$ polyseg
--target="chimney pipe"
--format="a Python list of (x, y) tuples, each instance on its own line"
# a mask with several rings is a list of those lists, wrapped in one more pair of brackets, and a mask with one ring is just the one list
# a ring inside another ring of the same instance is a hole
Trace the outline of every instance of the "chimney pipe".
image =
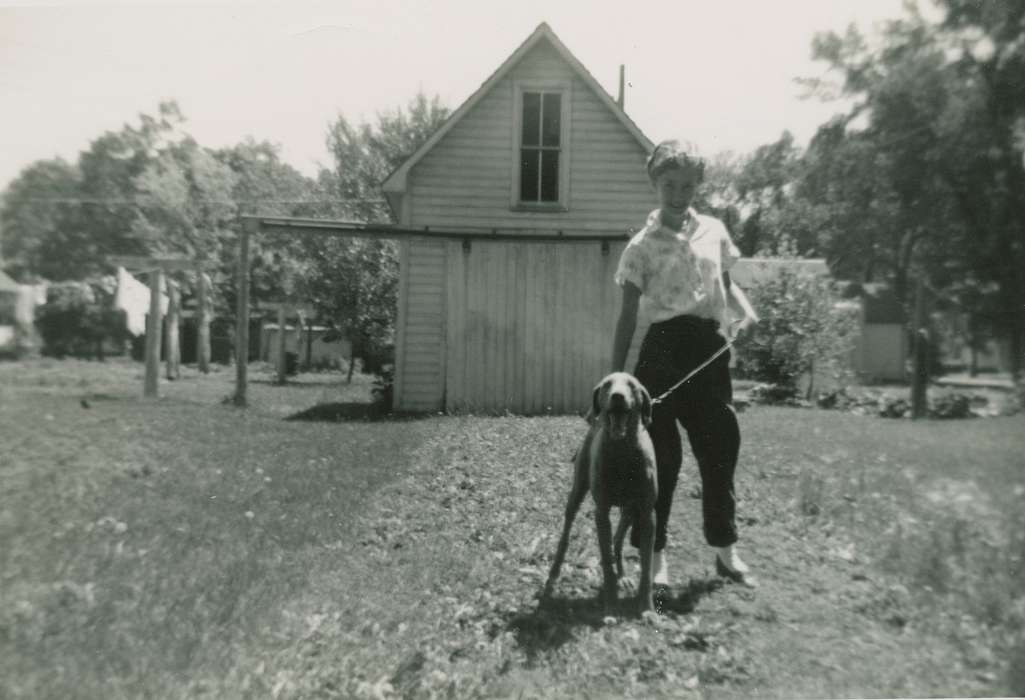
[(625, 96), (625, 65), (621, 64), (619, 68), (619, 86), (617, 102), (618, 106), (622, 109), (624, 108)]

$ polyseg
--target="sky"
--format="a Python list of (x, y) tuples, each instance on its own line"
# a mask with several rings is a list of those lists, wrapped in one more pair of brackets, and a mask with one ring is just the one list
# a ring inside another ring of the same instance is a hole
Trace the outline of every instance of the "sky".
[(278, 144), (282, 159), (311, 176), (330, 161), (324, 142), (327, 128), (341, 113), (351, 122), (373, 121), (377, 114), (403, 106), (420, 90), (455, 110), (544, 20), (612, 96), (617, 95), (619, 64), (626, 66), (625, 109), (651, 140), (685, 137), (709, 155), (725, 151), (741, 154), (777, 139), (786, 128), (805, 144), (818, 126), (843, 107), (805, 98), (795, 78), (826, 75), (826, 67), (811, 60), (811, 40), (817, 31), (842, 31), (852, 22), (865, 31), (902, 14), (901, 0), (675, 0), (490, 2), (483, 0), (289, 2), (273, 4), (248, 2), (95, 4), (83, 2), (13, 4), (0, 0), (0, 191), (29, 163), (58, 156), (72, 162), (101, 134), (137, 122), (139, 113), (155, 114), (161, 100), (176, 99), (187, 120), (186, 129), (202, 146), (227, 147), (250, 137)]

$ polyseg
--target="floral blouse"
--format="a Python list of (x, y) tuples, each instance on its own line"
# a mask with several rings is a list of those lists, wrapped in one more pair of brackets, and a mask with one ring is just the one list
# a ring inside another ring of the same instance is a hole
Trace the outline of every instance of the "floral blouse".
[(732, 241), (724, 224), (714, 217), (698, 214), (691, 208), (680, 232), (662, 225), (659, 209), (650, 214), (644, 228), (632, 237), (623, 252), (615, 276), (615, 282), (622, 287), (628, 280), (642, 292), (641, 302), (651, 321), (656, 322), (686, 314), (719, 321), (724, 330), (731, 320), (727, 291), (722, 277), (740, 257), (740, 252)]

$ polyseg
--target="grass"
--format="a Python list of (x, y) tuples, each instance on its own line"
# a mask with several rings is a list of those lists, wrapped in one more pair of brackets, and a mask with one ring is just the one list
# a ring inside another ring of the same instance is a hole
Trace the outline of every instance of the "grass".
[[(382, 420), (351, 420), (370, 393), (366, 377), (349, 387), (336, 375), (304, 375), (283, 388), (256, 370), (246, 411), (223, 404), (234, 376), (229, 369), (161, 385), (161, 400), (141, 400), (142, 367), (131, 363), (40, 362), (0, 366), (0, 697), (31, 698), (608, 696), (815, 697), (987, 696), (1025, 693), (1025, 526), (1022, 416), (950, 422), (882, 420), (829, 411), (755, 407), (741, 415), (744, 444), (737, 486), (743, 551), (763, 582), (755, 592), (716, 579), (710, 554), (700, 541), (700, 505), (687, 495), (697, 483), (694, 464), (685, 464), (670, 527), (674, 586), (660, 595), (658, 616), (604, 619), (595, 598), (600, 579), (593, 528), (584, 505), (552, 605), (540, 611), (536, 602), (557, 538), (574, 450), (584, 428), (578, 417), (428, 417)], [(630, 553), (623, 596), (631, 594), (638, 560)]]

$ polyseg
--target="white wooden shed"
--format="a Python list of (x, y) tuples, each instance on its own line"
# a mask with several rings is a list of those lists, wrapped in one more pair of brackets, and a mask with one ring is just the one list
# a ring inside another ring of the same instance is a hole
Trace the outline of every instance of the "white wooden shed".
[(608, 369), (620, 293), (612, 278), (625, 243), (656, 203), (644, 168), (652, 144), (546, 24), (542, 25), (456, 110), (440, 129), (382, 184), (401, 228), (425, 230), (425, 235), (402, 238), (397, 326), (395, 404), (397, 409), (533, 413), (578, 411), (585, 407), (592, 387)]

